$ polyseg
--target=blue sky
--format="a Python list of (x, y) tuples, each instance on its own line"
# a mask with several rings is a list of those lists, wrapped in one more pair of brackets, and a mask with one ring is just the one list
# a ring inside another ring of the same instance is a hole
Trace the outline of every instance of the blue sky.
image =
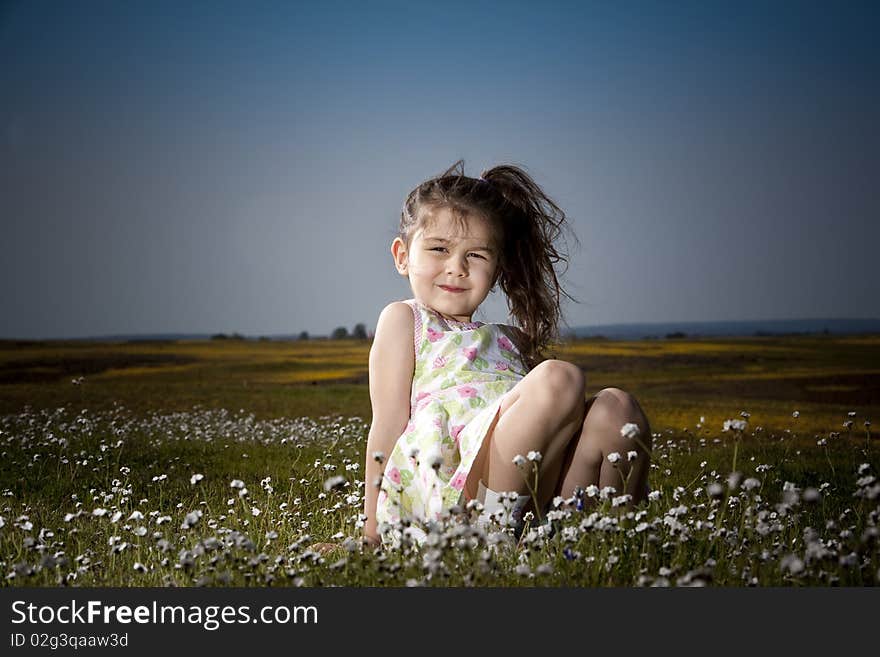
[[(161, 332), (326, 333), (361, 321), (371, 328), (385, 303), (412, 296), (388, 254), (402, 200), (412, 187), (463, 157), (470, 176), (496, 163), (522, 164), (567, 213), (580, 244), (572, 244), (564, 285), (579, 302), (563, 306), (567, 324), (826, 317), (880, 317), (880, 282), (875, 263), (880, 234), (880, 196), (873, 191), (880, 167), (880, 53), (873, 41), (880, 24), (872, 3), (554, 2), (329, 2), (79, 2), (0, 2), (0, 210), (5, 248), (0, 264), (0, 337), (32, 338)], [(491, 297), (476, 316), (485, 321), (507, 321), (505, 300)]]

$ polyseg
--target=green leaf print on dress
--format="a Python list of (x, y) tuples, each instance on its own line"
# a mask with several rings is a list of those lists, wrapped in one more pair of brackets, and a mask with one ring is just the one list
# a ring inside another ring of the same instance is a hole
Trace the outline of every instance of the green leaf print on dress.
[(465, 412), (465, 407), (463, 403), (457, 400), (450, 400), (446, 402), (447, 409), (449, 410), (449, 414), (453, 417), (463, 415)]
[(401, 486), (405, 489), (411, 486), (413, 479), (413, 472), (409, 470), (401, 470), (400, 472)]

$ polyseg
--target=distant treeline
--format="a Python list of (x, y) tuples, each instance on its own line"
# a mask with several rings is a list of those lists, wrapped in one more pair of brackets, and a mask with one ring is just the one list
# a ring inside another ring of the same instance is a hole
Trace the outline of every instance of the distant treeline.
[[(334, 329), (330, 335), (329, 339), (337, 340), (344, 339), (350, 339), (367, 340), (372, 338), (372, 333), (368, 333), (365, 324), (358, 322), (350, 333), (346, 327), (341, 326)], [(248, 338), (236, 332), (230, 335), (223, 333), (214, 334), (210, 336), (210, 340), (247, 340)], [(322, 339), (328, 339), (329, 336), (312, 336), (306, 331), (301, 331), (295, 339), (299, 340)], [(273, 337), (265, 336), (260, 336), (257, 340), (262, 341), (293, 339), (293, 336), (277, 336)]]

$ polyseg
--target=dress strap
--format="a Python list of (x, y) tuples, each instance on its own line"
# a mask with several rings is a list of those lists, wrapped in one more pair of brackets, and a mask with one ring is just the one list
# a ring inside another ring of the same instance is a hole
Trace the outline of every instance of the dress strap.
[(422, 332), (424, 323), (422, 319), (422, 312), (418, 303), (413, 299), (409, 299), (402, 301), (411, 307), (414, 317), (414, 323), (413, 342), (414, 356), (417, 360), (419, 350), (422, 340)]

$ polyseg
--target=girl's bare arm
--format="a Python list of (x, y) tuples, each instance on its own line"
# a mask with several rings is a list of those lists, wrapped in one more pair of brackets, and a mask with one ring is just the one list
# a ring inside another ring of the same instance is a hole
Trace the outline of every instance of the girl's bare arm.
[(364, 514), (366, 518), (363, 535), (367, 541), (375, 543), (379, 541), (376, 518), (378, 483), (385, 467), (374, 458), (374, 453), (381, 452), (387, 459), (398, 437), (404, 432), (409, 418), (411, 389), (415, 363), (413, 343), (414, 321), (411, 306), (402, 302), (393, 302), (384, 308), (380, 314), (369, 355), (369, 384), (372, 412), (372, 417), (367, 444), (365, 464), (365, 491)]

